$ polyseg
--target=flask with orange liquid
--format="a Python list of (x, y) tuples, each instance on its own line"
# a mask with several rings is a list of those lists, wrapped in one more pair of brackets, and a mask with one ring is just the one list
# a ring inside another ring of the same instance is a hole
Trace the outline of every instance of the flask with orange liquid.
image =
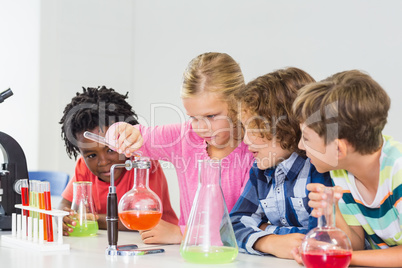
[(133, 163), (135, 169), (134, 176), (134, 183), (133, 188), (124, 195), (121, 199), (118, 206), (118, 213), (120, 220), (128, 229), (135, 230), (147, 230), (156, 226), (162, 217), (162, 206), (160, 198), (149, 188), (149, 173), (151, 165), (149, 158), (145, 157), (137, 157)]

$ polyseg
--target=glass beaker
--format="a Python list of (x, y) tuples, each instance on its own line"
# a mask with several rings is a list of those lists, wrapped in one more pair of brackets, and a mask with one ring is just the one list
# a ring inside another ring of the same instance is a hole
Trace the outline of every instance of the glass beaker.
[(134, 182), (133, 187), (131, 190), (124, 194), (119, 203), (118, 208), (118, 213), (120, 220), (126, 228), (133, 230), (148, 230), (156, 226), (159, 222), (162, 216), (162, 204), (159, 197), (149, 188), (149, 175), (151, 163), (148, 157), (136, 157), (133, 162), (134, 168)]
[(323, 210), (322, 216), (318, 219), (318, 223), (317, 227), (311, 230), (305, 237), (302, 242), (301, 249), (301, 255), (304, 265), (308, 268), (347, 268), (350, 262), (352, 254), (352, 248), (350, 240), (344, 232), (335, 226), (335, 212), (334, 191), (333, 187), (326, 187), (324, 192), (327, 197), (326, 201), (327, 205)]
[(233, 229), (221, 187), (221, 173), (219, 160), (198, 160), (198, 171), (199, 182), (197, 191), (195, 196), (183, 239), (181, 243), (180, 252), (181, 256), (188, 262), (207, 264), (217, 264), (228, 263), (234, 260), (238, 253), (238, 247), (235, 238)]
[(70, 236), (77, 236), (81, 237), (86, 236), (96, 236), (98, 229), (98, 224), (96, 218), (96, 213), (92, 195), (92, 182), (86, 181), (78, 181), (73, 183), (73, 199), (72, 203), (71, 208), (74, 212), (74, 214), (70, 216), (76, 223), (76, 226), (69, 225), (69, 227), (73, 228), (73, 232), (70, 233)]

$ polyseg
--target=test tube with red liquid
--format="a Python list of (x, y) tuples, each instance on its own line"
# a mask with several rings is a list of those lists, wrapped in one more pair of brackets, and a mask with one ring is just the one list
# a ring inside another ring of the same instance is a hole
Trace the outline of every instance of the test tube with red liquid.
[[(28, 183), (28, 179), (22, 179), (21, 182), (21, 193), (22, 205), (25, 206), (29, 206), (29, 192)], [(29, 217), (29, 210), (23, 210), (23, 215)]]
[[(51, 202), (50, 183), (48, 182), (43, 182), (44, 192), (45, 210), (51, 210)], [(47, 236), (47, 240), (48, 242), (52, 242), (54, 241), (53, 236), (53, 229), (52, 216), (47, 214), (46, 213), (46, 218)]]

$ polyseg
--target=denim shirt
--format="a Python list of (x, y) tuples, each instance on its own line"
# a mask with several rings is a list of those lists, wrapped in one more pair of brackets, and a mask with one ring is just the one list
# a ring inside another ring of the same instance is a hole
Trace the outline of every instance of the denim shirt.
[[(250, 171), (250, 177), (243, 192), (231, 212), (230, 216), (234, 229), (237, 242), (241, 252), (260, 255), (265, 254), (253, 249), (255, 242), (261, 237), (272, 234), (306, 233), (317, 225), (317, 219), (311, 216), (310, 217), (311, 209), (308, 205), (308, 192), (305, 186), (310, 183), (320, 183), (328, 186), (332, 186), (331, 179), (329, 173), (322, 174), (317, 171), (308, 158), (293, 153), (290, 157), (279, 164), (278, 166), (263, 170), (258, 169), (255, 162)], [(269, 224), (264, 231), (259, 228), (264, 222)]]

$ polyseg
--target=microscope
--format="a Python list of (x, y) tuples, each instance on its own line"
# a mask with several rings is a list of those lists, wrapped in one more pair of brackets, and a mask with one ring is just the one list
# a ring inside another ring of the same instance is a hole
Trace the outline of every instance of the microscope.
[[(21, 204), (21, 179), (28, 179), (28, 173), (25, 155), (20, 145), (10, 136), (0, 131), (0, 150), (3, 154), (4, 163), (1, 163), (0, 170), (0, 230), (11, 230), (11, 218), (12, 213), (17, 213), (17, 209), (15, 208), (15, 204)], [(0, 104), (7, 98), (13, 95), (11, 89), (8, 89), (0, 94)]]

